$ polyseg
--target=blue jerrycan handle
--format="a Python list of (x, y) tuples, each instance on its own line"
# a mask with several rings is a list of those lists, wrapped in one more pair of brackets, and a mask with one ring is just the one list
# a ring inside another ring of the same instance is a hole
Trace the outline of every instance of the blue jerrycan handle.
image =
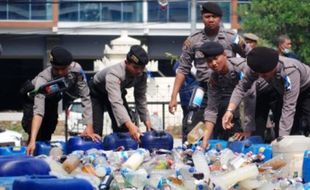
[(124, 132), (118, 132), (120, 133), (116, 133), (117, 137), (121, 139), (125, 139), (128, 138), (128, 133)]
[(168, 135), (164, 132), (166, 131), (152, 131), (152, 132), (155, 138), (156, 137), (162, 137)]

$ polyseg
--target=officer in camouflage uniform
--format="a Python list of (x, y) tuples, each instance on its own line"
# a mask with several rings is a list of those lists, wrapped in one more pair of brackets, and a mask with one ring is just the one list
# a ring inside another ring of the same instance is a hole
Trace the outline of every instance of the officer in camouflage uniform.
[[(213, 138), (227, 139), (233, 134), (238, 131), (232, 131), (224, 132), (221, 124), (222, 124), (221, 120), (226, 110), (231, 95), (234, 89), (238, 82), (242, 79), (244, 74), (243, 71), (246, 65), (245, 58), (227, 58), (226, 54), (222, 45), (217, 42), (206, 42), (201, 46), (200, 51), (203, 54), (210, 69), (210, 77), (205, 79), (208, 85), (208, 89), (207, 93), (208, 99), (208, 105), (205, 109), (204, 117), (205, 123), (207, 129), (205, 132), (203, 140), (203, 147), (206, 147), (208, 143), (207, 143), (212, 134), (214, 128), (214, 131), (217, 136), (213, 136)], [(234, 125), (237, 129), (241, 129), (241, 125), (239, 112), (236, 112), (233, 119)], [(256, 94), (252, 91), (247, 97), (249, 104), (255, 104), (255, 98), (249, 97)], [(249, 124), (245, 126), (245, 131), (249, 131), (251, 133), (253, 125)], [(254, 119), (254, 114), (250, 115), (246, 116)], [(245, 110), (252, 107), (250, 106), (245, 106)], [(250, 112), (246, 112), (246, 113), (250, 114)]]
[[(51, 136), (56, 128), (58, 117), (58, 102), (63, 98), (63, 94), (67, 94), (73, 97), (81, 98), (83, 107), (84, 108), (83, 113), (84, 122), (87, 126), (83, 134), (83, 135), (90, 136), (93, 140), (100, 139), (100, 137), (93, 133), (92, 120), (92, 111), (89, 90), (84, 72), (79, 64), (75, 62), (72, 62), (72, 56), (70, 52), (61, 47), (56, 47), (51, 50), (50, 59), (51, 66), (48, 67), (36, 76), (32, 81), (27, 83), (21, 91), (24, 96), (24, 113), (22, 121), (22, 125), (24, 129), (29, 135), (29, 141), (27, 149), (27, 155), (33, 154), (36, 140), (43, 141), (47, 141), (51, 140)], [(46, 83), (61, 77), (65, 77), (68, 86), (64, 93), (59, 92), (50, 96), (39, 93), (32, 97), (28, 97), (26, 93), (33, 89), (37, 89)]]
[(241, 100), (244, 96), (246, 92), (256, 80), (260, 77), (270, 84), (283, 98), (283, 104), (279, 127), (279, 136), (289, 135), (293, 132), (292, 128), (294, 120), (298, 120), (302, 117), (304, 117), (306, 124), (309, 130), (310, 122), (310, 67), (294, 59), (284, 57), (278, 55), (278, 52), (272, 49), (264, 47), (256, 47), (248, 54), (247, 61), (248, 66), (246, 69), (245, 76), (235, 88), (232, 95), (227, 109), (222, 121), (224, 129), (228, 129), (234, 126), (231, 122), (233, 118), (233, 114)]
[(128, 52), (126, 60), (120, 63), (104, 69), (96, 74), (90, 84), (91, 96), (93, 108), (94, 132), (102, 136), (103, 126), (103, 112), (107, 110), (112, 121), (112, 128), (114, 132), (129, 132), (131, 136), (134, 140), (139, 141), (141, 134), (138, 127), (131, 119), (127, 102), (125, 97), (127, 88), (134, 88), (134, 94), (136, 110), (138, 111), (141, 121), (143, 121), (149, 131), (151, 127), (149, 112), (147, 108), (146, 92), (147, 86), (147, 74), (145, 70), (145, 67), (148, 62), (148, 56), (144, 49), (140, 46), (135, 45), (131, 47), (130, 51)]
[[(183, 45), (182, 52), (180, 59), (180, 64), (177, 70), (175, 80), (171, 97), (169, 104), (169, 112), (173, 114), (175, 112), (177, 105), (177, 95), (179, 92), (181, 87), (185, 80), (185, 77), (190, 74), (191, 66), (194, 61), (194, 65), (197, 69), (196, 78), (202, 87), (206, 90), (207, 86), (205, 83), (201, 83), (203, 79), (208, 78), (208, 72), (207, 70), (208, 66), (204, 59), (203, 53), (195, 50), (199, 49), (202, 44), (209, 41), (213, 41), (218, 42), (224, 47), (226, 55), (229, 57), (234, 57), (236, 53), (234, 53), (231, 45), (234, 40), (236, 36), (235, 32), (231, 30), (225, 29), (221, 26), (221, 18), (223, 14), (221, 9), (218, 4), (211, 2), (207, 2), (202, 5), (201, 15), (205, 28), (190, 35), (185, 41)], [(188, 129), (183, 129), (183, 137), (190, 131), (193, 126), (189, 126)], [(199, 121), (203, 120), (202, 114), (198, 114), (197, 118), (193, 119)], [(184, 123), (183, 127), (187, 128)]]

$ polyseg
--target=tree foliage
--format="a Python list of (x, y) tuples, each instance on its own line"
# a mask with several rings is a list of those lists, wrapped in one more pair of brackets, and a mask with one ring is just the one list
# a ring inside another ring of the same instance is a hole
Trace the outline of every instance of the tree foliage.
[(268, 43), (274, 46), (277, 44), (276, 40), (279, 35), (283, 34), (287, 34), (291, 38), (294, 52), (297, 53), (301, 60), (310, 65), (310, 0), (252, 0), (250, 4), (243, 5), (239, 7), (239, 13), (242, 19), (241, 25), (241, 29), (247, 32), (251, 32), (256, 34)]

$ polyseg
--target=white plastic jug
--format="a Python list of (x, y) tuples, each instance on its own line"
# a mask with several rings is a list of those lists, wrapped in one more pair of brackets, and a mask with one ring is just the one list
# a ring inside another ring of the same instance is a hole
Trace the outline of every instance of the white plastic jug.
[(277, 155), (281, 154), (285, 157), (284, 158), (287, 163), (286, 167), (287, 167), (289, 173), (288, 174), (289, 176), (293, 176), (295, 171), (299, 173), (298, 174), (300, 177), (302, 174), (302, 170), (303, 154), (305, 150), (310, 149), (310, 138), (300, 135), (293, 135), (291, 136), (285, 136), (280, 140), (275, 141), (270, 145), (272, 145), (273, 157), (277, 156)]

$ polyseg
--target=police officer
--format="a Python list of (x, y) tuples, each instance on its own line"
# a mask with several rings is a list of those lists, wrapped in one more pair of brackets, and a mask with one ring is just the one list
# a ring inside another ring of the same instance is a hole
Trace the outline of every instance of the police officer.
[[(69, 51), (61, 47), (55, 47), (51, 50), (50, 57), (50, 61), (51, 65), (37, 75), (31, 82), (27, 84), (28, 89), (24, 91), (24, 96), (30, 89), (37, 89), (48, 82), (61, 77), (65, 77), (68, 86), (64, 94), (68, 94), (68, 95), (81, 98), (83, 107), (84, 108), (83, 113), (84, 122), (87, 126), (83, 134), (89, 136), (94, 139), (100, 139), (100, 137), (93, 133), (92, 122), (92, 111), (89, 90), (84, 73), (81, 67), (78, 63), (72, 61), (72, 56)], [(58, 114), (58, 102), (63, 98), (63, 94), (59, 92), (50, 96), (46, 96), (40, 93), (34, 96), (34, 98), (26, 97), (24, 107), (24, 113), (22, 121), (22, 125), (24, 129), (29, 135), (29, 141), (27, 149), (27, 155), (33, 154), (36, 140), (45, 141), (51, 140), (51, 136), (55, 129), (57, 124)]]
[(310, 67), (294, 59), (279, 56), (277, 51), (266, 47), (256, 47), (248, 54), (247, 61), (248, 66), (246, 70), (245, 76), (241, 82), (235, 87), (225, 114), (222, 121), (225, 129), (233, 127), (231, 122), (237, 106), (244, 96), (246, 91), (250, 88), (252, 83), (261, 77), (273, 87), (274, 87), (279, 94), (283, 96), (283, 104), (279, 127), (279, 136), (287, 135), (291, 135), (294, 118), (299, 119), (303, 116), (305, 119), (309, 129), (310, 113), (309, 105), (310, 103), (310, 80), (309, 76), (310, 72)]
[(299, 59), (297, 55), (293, 52), (291, 48), (292, 48), (292, 42), (288, 35), (284, 34), (282, 35), (280, 35), (277, 39), (277, 45), (278, 53), (283, 56), (296, 59)]
[(249, 45), (250, 49), (252, 49), (256, 47), (258, 43), (259, 37), (256, 35), (252, 33), (245, 33), (243, 36), (246, 44)]
[[(210, 41), (214, 41), (218, 42), (223, 46), (228, 57), (234, 57), (235, 55), (232, 49), (231, 45), (234, 40), (236, 36), (235, 32), (231, 30), (225, 29), (221, 26), (221, 17), (224, 15), (219, 5), (213, 2), (207, 2), (202, 5), (201, 15), (205, 28), (192, 34), (186, 39), (183, 45), (182, 52), (180, 59), (180, 64), (177, 70), (172, 93), (171, 98), (169, 104), (169, 112), (173, 114), (176, 110), (177, 104), (177, 95), (179, 92), (181, 87), (185, 80), (186, 76), (190, 74), (191, 66), (192, 68), (192, 61), (197, 70), (196, 75), (196, 79), (200, 82), (207, 77), (208, 73), (207, 69), (208, 67), (206, 62), (204, 61), (203, 56), (200, 51), (195, 51), (204, 43)], [(200, 84), (200, 86), (206, 88), (207, 84)], [(190, 129), (183, 129), (183, 131), (190, 131)]]
[[(210, 74), (210, 79), (206, 78), (208, 86), (207, 97), (208, 95), (208, 105), (205, 109), (204, 117), (205, 125), (207, 129), (204, 135), (203, 143), (203, 147), (206, 147), (208, 139), (210, 138), (212, 134), (214, 129), (215, 134), (214, 138), (228, 139), (236, 131), (230, 131), (229, 133), (225, 133), (221, 131), (222, 127), (221, 119), (225, 112), (231, 95), (235, 86), (243, 76), (243, 70), (246, 65), (245, 58), (227, 58), (227, 56), (222, 45), (217, 42), (206, 42), (201, 46), (200, 50), (205, 58), (209, 68), (211, 69)], [(240, 121), (239, 114), (235, 114), (233, 119), (234, 123), (235, 129), (238, 128), (241, 132), (241, 125)], [(252, 126), (245, 126), (245, 130), (251, 134)], [(249, 98), (253, 100), (252, 105), (256, 102), (254, 98)], [(247, 105), (245, 109), (249, 108), (251, 105)]]
[(114, 132), (121, 132), (128, 131), (134, 140), (139, 141), (140, 136), (141, 134), (138, 128), (131, 119), (128, 106), (125, 97), (127, 88), (134, 87), (134, 94), (136, 110), (138, 111), (141, 121), (143, 121), (148, 131), (151, 127), (150, 118), (147, 106), (146, 94), (147, 84), (147, 74), (145, 70), (145, 67), (148, 62), (148, 56), (144, 49), (141, 46), (133, 45), (127, 55), (126, 60), (120, 63), (104, 69), (95, 75), (90, 85), (93, 110), (94, 129), (96, 134), (102, 135), (103, 125), (103, 112), (107, 110), (112, 121), (112, 128)]

